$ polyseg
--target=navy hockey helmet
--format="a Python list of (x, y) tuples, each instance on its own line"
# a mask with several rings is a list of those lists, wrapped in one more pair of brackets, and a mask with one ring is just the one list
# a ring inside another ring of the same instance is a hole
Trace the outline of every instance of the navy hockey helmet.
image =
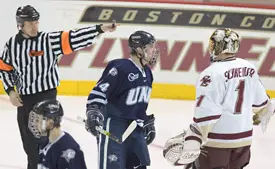
[(129, 38), (128, 40), (128, 44), (130, 48), (134, 50), (139, 47), (141, 48), (145, 48), (146, 46), (146, 45), (155, 43), (156, 41), (155, 37), (151, 34), (147, 32), (143, 31), (137, 31), (133, 33), (132, 33)]
[(25, 5), (27, 6), (22, 6), (17, 9), (16, 14), (16, 18), (17, 24), (19, 24), (23, 25), (24, 21), (34, 21), (39, 20), (40, 16), (39, 12), (33, 7), (29, 5)]
[[(62, 117), (64, 114), (63, 109), (59, 101), (55, 100), (45, 100), (36, 104), (33, 108), (29, 115), (29, 121), (28, 126), (30, 130), (34, 135), (36, 138), (40, 138), (42, 136), (47, 136), (48, 131), (55, 127), (59, 127), (61, 122)], [(48, 119), (52, 119), (53, 121), (53, 125), (51, 129), (47, 129), (47, 121)]]
[(131, 34), (128, 40), (128, 46), (132, 49), (130, 50), (135, 51), (140, 59), (141, 64), (143, 65), (142, 59), (148, 62), (151, 66), (155, 64), (156, 63), (160, 53), (159, 52), (159, 48), (155, 46), (154, 47), (154, 51), (149, 57), (146, 53), (146, 47), (151, 44), (156, 44), (156, 40), (154, 36), (152, 34), (145, 31), (143, 31), (139, 30)]

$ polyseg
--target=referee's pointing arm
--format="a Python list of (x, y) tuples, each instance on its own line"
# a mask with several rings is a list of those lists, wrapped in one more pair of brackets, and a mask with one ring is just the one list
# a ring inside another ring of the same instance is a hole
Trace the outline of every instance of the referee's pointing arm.
[[(0, 74), (5, 91), (10, 97), (11, 103), (15, 106), (22, 106), (22, 100), (20, 99), (20, 95), (26, 95), (33, 94), (55, 88), (59, 85), (59, 74), (57, 68), (57, 62), (56, 57), (64, 55), (83, 48), (92, 45), (94, 38), (101, 33), (106, 32), (111, 32), (115, 30), (119, 24), (114, 23), (105, 25), (97, 25), (68, 31), (46, 32), (38, 32), (39, 24), (39, 18), (40, 16), (36, 9), (28, 5), (17, 8), (16, 17), (17, 25), (19, 32), (8, 40), (5, 45), (2, 55), (0, 58)], [(14, 93), (15, 91), (19, 94)], [(14, 87), (16, 87), (16, 91)]]
[(28, 164), (27, 169), (37, 169), (39, 156), (38, 155), (38, 144), (33, 135), (29, 130), (28, 126), (29, 114), (35, 104), (44, 100), (55, 100), (57, 95), (57, 91), (56, 89), (60, 81), (57, 63), (57, 57), (79, 50), (92, 44), (95, 37), (101, 33), (109, 31), (110, 32), (114, 31), (117, 28), (118, 24), (97, 25), (69, 31), (45, 32), (38, 32), (40, 14), (35, 8), (29, 5), (26, 5), (18, 8), (16, 12), (16, 19), (19, 32), (8, 40), (0, 57), (0, 74), (4, 88), (4, 89), (9, 96), (12, 104), (17, 107), (17, 119), (24, 149), (28, 157)]

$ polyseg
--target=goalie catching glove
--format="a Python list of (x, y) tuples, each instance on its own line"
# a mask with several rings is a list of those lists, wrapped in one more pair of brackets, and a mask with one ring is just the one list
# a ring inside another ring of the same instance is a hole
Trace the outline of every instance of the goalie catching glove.
[(202, 137), (200, 132), (199, 131), (195, 126), (191, 124), (189, 128), (187, 130), (180, 134), (176, 136), (169, 139), (166, 143), (163, 151), (163, 155), (166, 160), (171, 164), (175, 166), (184, 165), (186, 165), (195, 161), (199, 156), (201, 152), (202, 141)]
[(87, 131), (91, 133), (91, 134), (95, 136), (99, 136), (100, 133), (97, 128), (101, 128), (103, 127), (104, 117), (102, 113), (102, 112), (97, 105), (93, 105), (89, 107), (88, 108), (86, 113), (87, 119), (85, 122), (85, 127)]

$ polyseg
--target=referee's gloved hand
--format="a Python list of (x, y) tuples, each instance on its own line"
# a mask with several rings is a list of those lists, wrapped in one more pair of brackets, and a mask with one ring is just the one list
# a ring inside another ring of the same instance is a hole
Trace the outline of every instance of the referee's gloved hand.
[(19, 107), (23, 106), (23, 102), (20, 97), (18, 93), (16, 91), (12, 90), (9, 92), (9, 97), (10, 101), (12, 104), (13, 105), (17, 107)]
[(104, 121), (104, 117), (101, 111), (98, 107), (97, 105), (89, 106), (86, 112), (87, 119), (85, 125), (86, 130), (91, 133), (91, 134), (95, 136), (99, 136), (100, 133), (97, 128), (102, 128), (103, 126)]

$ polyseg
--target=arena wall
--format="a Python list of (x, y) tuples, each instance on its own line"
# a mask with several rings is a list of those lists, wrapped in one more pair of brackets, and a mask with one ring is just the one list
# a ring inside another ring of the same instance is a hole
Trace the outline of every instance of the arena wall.
[[(74, 96), (88, 95), (103, 71), (108, 61), (117, 58), (129, 58), (129, 50), (127, 46), (127, 40), (129, 35), (136, 30), (144, 30), (153, 33), (158, 40), (158, 44), (161, 50), (160, 62), (153, 68), (154, 78), (152, 97), (157, 98), (180, 99), (191, 100), (195, 98), (195, 90), (194, 85), (200, 72), (209, 65), (209, 55), (207, 51), (208, 39), (212, 32), (219, 27), (229, 27), (240, 33), (241, 39), (241, 49), (238, 56), (249, 60), (257, 67), (262, 81), (271, 97), (275, 97), (275, 67), (274, 63), (275, 57), (275, 38), (274, 34), (275, 28), (275, 11), (268, 7), (260, 6), (239, 6), (218, 4), (184, 3), (177, 1), (173, 1), (169, 3), (162, 0), (140, 0), (133, 2), (129, 2), (125, 0), (120, 2), (108, 1), (48, 1), (44, 3), (36, 3), (35, 5), (41, 14), (41, 21), (40, 30), (45, 31), (68, 30), (98, 24), (112, 22), (113, 18), (122, 25), (115, 32), (102, 34), (96, 40), (93, 46), (81, 50), (59, 58), (59, 64), (61, 80), (61, 84), (58, 89), (59, 95), (76, 95)], [(15, 19), (12, 15), (14, 22), (10, 22), (7, 26), (4, 34), (0, 40), (0, 45), (3, 46), (8, 37), (16, 33), (17, 29), (10, 29), (9, 27), (15, 26)], [(4, 93), (1, 86), (0, 93)]]

